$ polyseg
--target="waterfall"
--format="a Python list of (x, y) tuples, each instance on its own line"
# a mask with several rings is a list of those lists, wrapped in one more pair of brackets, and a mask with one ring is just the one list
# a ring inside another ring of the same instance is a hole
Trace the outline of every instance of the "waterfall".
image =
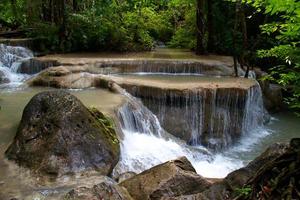
[(137, 87), (128, 87), (127, 90), (133, 95), (141, 98), (146, 107), (156, 115), (164, 129), (175, 136), (184, 140), (189, 144), (194, 146), (203, 145), (213, 150), (218, 151), (227, 149), (236, 143), (241, 137), (258, 128), (263, 126), (264, 117), (267, 115), (263, 105), (262, 94), (259, 84), (257, 82), (247, 89), (245, 88), (198, 88), (194, 90), (181, 91), (175, 90), (158, 90), (152, 87), (140, 89)]
[(251, 87), (247, 92), (247, 98), (245, 106), (245, 110), (243, 118), (242, 133), (245, 135), (250, 132), (259, 127), (262, 127), (264, 122), (264, 117), (267, 113), (267, 112), (264, 107), (263, 102), (261, 89), (259, 84), (257, 83), (256, 87)]
[(151, 111), (143, 105), (141, 101), (132, 96), (128, 93), (124, 91), (123, 90), (123, 94), (127, 97), (128, 101), (119, 109), (118, 114), (119, 119), (123, 130), (134, 132), (138, 132), (147, 134), (151, 135), (153, 134), (157, 136), (161, 136), (162, 129), (158, 119), (157, 118)]
[(138, 173), (150, 168), (163, 162), (177, 158), (185, 155), (190, 161), (195, 163), (200, 160), (207, 163), (211, 158), (211, 154), (203, 147), (191, 147), (187, 145), (182, 141), (164, 131), (159, 122), (156, 116), (137, 99), (124, 91), (123, 92), (128, 101), (117, 111), (118, 116), (124, 136), (123, 140), (121, 142), (121, 159), (118, 165), (115, 169), (113, 174), (120, 174), (129, 171), (133, 171)]
[(9, 82), (15, 84), (15, 83), (19, 83), (28, 77), (27, 75), (17, 74), (17, 71), (23, 60), (28, 59), (33, 57), (33, 53), (29, 50), (25, 48), (21, 47), (17, 47), (9, 46), (2, 44), (0, 44), (0, 82), (1, 84), (1, 80), (5, 83)]
[[(114, 175), (130, 171), (139, 173), (156, 165), (181, 156), (186, 156), (191, 162), (198, 173), (204, 176), (219, 178), (224, 177), (230, 172), (243, 166), (244, 164), (241, 160), (232, 154), (237, 155), (237, 152), (242, 152), (248, 150), (241, 147), (247, 147), (263, 137), (269, 134), (267, 130), (258, 129), (263, 127), (263, 117), (266, 113), (262, 103), (262, 95), (259, 85), (256, 85), (243, 92), (232, 92), (215, 90), (201, 91), (185, 94), (187, 95), (178, 102), (178, 96), (173, 94), (172, 98), (167, 98), (166, 94), (160, 104), (156, 103), (156, 107), (161, 114), (168, 110), (167, 106), (176, 110), (175, 106), (180, 107), (179, 112), (188, 122), (193, 130), (191, 137), (191, 142), (194, 146), (187, 145), (186, 143), (168, 134), (161, 126), (157, 117), (137, 99), (126, 92), (124, 94), (128, 100), (118, 111), (118, 115), (124, 136), (121, 142), (121, 158), (119, 163), (114, 170)], [(201, 131), (205, 128), (209, 131), (208, 140), (212, 145), (217, 144), (222, 146), (228, 146), (227, 150), (220, 153), (215, 153), (214, 155), (201, 145)], [(236, 137), (229, 132), (238, 128), (241, 132), (240, 140), (235, 146), (233, 141)], [(203, 120), (208, 114), (209, 124), (203, 125), (208, 122)], [(180, 121), (173, 121), (174, 126)], [(167, 115), (162, 117), (169, 118)]]

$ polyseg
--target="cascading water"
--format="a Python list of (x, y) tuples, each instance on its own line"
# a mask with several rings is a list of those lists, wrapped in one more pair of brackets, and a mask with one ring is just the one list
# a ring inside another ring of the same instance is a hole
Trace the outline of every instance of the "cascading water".
[(142, 88), (141, 90), (137, 87), (133, 88), (129, 87), (128, 90), (133, 96), (141, 97), (144, 104), (156, 115), (164, 129), (170, 133), (186, 141), (190, 144), (195, 146), (199, 145), (203, 145), (211, 149), (219, 151), (227, 149), (237, 142), (241, 136), (246, 135), (250, 131), (263, 126), (264, 116), (268, 116), (263, 105), (261, 89), (258, 83), (253, 82), (249, 89), (243, 88), (200, 88), (183, 91), (173, 90), (158, 90), (149, 87), (148, 89)]
[(207, 161), (209, 158), (209, 153), (203, 148), (190, 148), (181, 141), (173, 137), (164, 131), (155, 115), (143, 105), (140, 101), (123, 90), (123, 94), (127, 97), (128, 101), (118, 110), (118, 115), (124, 135), (121, 145), (121, 160), (118, 167), (115, 169), (115, 173), (119, 174), (128, 171), (141, 172), (156, 165), (169, 160), (176, 159), (177, 157), (184, 156), (188, 157), (191, 161), (200, 160)]
[(129, 100), (125, 105), (121, 107), (118, 113), (122, 128), (127, 131), (144, 133), (150, 135), (152, 135), (161, 136), (162, 130), (162, 129), (158, 120), (156, 116), (151, 113), (139, 100), (133, 97), (129, 94), (127, 92), (123, 91), (123, 93), (127, 98)]
[(29, 50), (23, 47), (17, 47), (9, 46), (2, 44), (0, 44), (0, 80), (5, 83), (18, 84), (28, 77), (27, 75), (17, 73), (18, 69), (21, 64), (22, 61), (33, 57), (33, 53)]
[[(206, 149), (198, 143), (195, 143), (196, 146), (192, 147), (177, 139), (165, 132), (161, 126), (156, 116), (138, 100), (125, 92), (129, 100), (124, 106), (119, 109), (118, 114), (121, 125), (124, 135), (121, 145), (121, 159), (118, 166), (115, 170), (115, 174), (131, 171), (138, 173), (163, 162), (182, 156), (186, 156), (192, 163), (198, 173), (204, 176), (217, 178), (224, 177), (230, 172), (241, 167), (245, 164), (241, 161), (237, 155), (241, 152), (246, 151), (244, 148), (254, 143), (259, 138), (270, 133), (263, 129), (263, 116), (265, 113), (262, 101), (261, 91), (259, 86), (249, 88), (242, 100), (236, 93), (233, 99), (231, 93), (226, 96), (221, 98), (217, 91), (215, 91), (203, 94), (193, 95), (185, 98), (185, 103), (190, 107), (183, 107), (186, 112), (181, 114), (188, 119), (190, 124), (195, 127), (195, 131), (193, 135), (195, 142), (199, 141), (199, 133), (203, 128), (205, 111), (207, 106), (212, 113), (209, 117), (211, 125), (209, 129), (212, 133), (220, 129), (226, 132), (231, 132), (234, 121), (230, 117), (232, 110), (225, 107), (235, 107), (234, 115), (239, 115), (236, 119), (240, 120), (242, 133), (241, 140), (237, 141), (236, 145), (232, 146), (223, 153), (217, 153), (213, 156), (209, 153), (205, 153)], [(221, 137), (223, 142), (230, 142), (232, 137), (226, 134)], [(213, 100), (208, 106), (205, 100), (209, 95)], [(219, 123), (217, 119), (222, 119), (223, 125), (221, 126), (215, 123)], [(173, 101), (173, 105), (178, 103), (178, 101)], [(247, 139), (251, 136), (251, 142)], [(215, 140), (212, 136), (209, 140)]]
[(121, 158), (119, 163), (114, 172), (115, 175), (130, 171), (138, 173), (164, 162), (183, 156), (186, 156), (192, 163), (198, 173), (207, 177), (225, 177), (230, 172), (243, 166), (243, 163), (237, 159), (220, 155), (213, 156), (208, 150), (201, 146), (193, 147), (187, 145), (182, 141), (164, 131), (155, 115), (149, 110), (138, 100), (126, 92), (124, 93), (128, 98), (128, 102), (123, 105), (118, 111), (118, 115), (124, 135), (124, 137), (121, 142)]

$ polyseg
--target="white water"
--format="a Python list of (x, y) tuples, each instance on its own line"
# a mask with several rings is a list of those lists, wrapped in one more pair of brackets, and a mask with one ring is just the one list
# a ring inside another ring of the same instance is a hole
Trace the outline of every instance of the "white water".
[[(150, 111), (138, 100), (125, 92), (125, 96), (127, 96), (129, 101), (119, 111), (119, 117), (124, 135), (121, 145), (121, 159), (117, 171), (120, 173), (131, 171), (139, 173), (156, 165), (185, 155), (191, 162), (198, 173), (205, 177), (218, 178), (222, 178), (232, 171), (242, 167), (246, 164), (240, 159), (239, 155), (247, 152), (262, 138), (271, 133), (262, 126), (262, 114), (264, 110), (262, 103), (260, 88), (256, 87), (248, 91), (243, 122), (243, 127), (244, 133), (238, 143), (224, 152), (213, 155), (212, 157), (203, 152), (204, 147), (199, 146), (192, 148), (180, 141), (171, 137), (165, 133), (155, 115)], [(199, 148), (199, 151), (194, 149)]]
[(21, 74), (17, 73), (18, 69), (21, 64), (22, 61), (33, 57), (33, 53), (30, 50), (23, 47), (17, 47), (9, 46), (2, 44), (0, 44), (0, 75), (1, 73), (5, 76), (3, 77), (6, 81), (6, 83), (12, 86), (17, 85), (19, 85), (30, 76), (23, 74)]

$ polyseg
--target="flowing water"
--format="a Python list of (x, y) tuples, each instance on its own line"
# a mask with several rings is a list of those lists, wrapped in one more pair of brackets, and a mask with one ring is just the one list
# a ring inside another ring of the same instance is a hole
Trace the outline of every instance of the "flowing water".
[(17, 71), (23, 60), (29, 59), (33, 57), (33, 53), (29, 50), (25, 48), (21, 47), (17, 47), (7, 46), (3, 44), (0, 44), (0, 82), (3, 78), (5, 82), (11, 86), (16, 85), (18, 86), (26, 79), (30, 77), (27, 75), (22, 74), (18, 74)]
[[(212, 90), (206, 93), (194, 93), (185, 97), (185, 104), (180, 112), (192, 129), (192, 146), (168, 133), (162, 127), (164, 118), (168, 116), (165, 109), (166, 102), (170, 103), (170, 99), (151, 105), (132, 96), (124, 90), (121, 94), (113, 94), (105, 90), (93, 89), (75, 91), (68, 90), (78, 98), (87, 106), (95, 106), (105, 113), (115, 117), (116, 122), (120, 124), (123, 134), (121, 141), (121, 159), (115, 170), (116, 174), (128, 171), (140, 172), (163, 162), (185, 156), (190, 160), (198, 173), (206, 177), (219, 178), (225, 177), (230, 172), (243, 166), (260, 154), (267, 146), (275, 142), (289, 141), (292, 137), (297, 137), (300, 129), (299, 119), (290, 113), (283, 113), (273, 116), (269, 124), (264, 126), (263, 119), (265, 112), (262, 103), (260, 87), (256, 84), (249, 88), (243, 98), (233, 93), (224, 97), (220, 98), (218, 92), (219, 85), (225, 86), (235, 84), (236, 79), (231, 78), (209, 77), (187, 74), (179, 74), (175, 76), (168, 74), (133, 74), (127, 75), (126, 79), (133, 79), (150, 83), (163, 80), (163, 84), (172, 87), (178, 87), (189, 81), (191, 85), (200, 82), (205, 85), (213, 83)], [(58, 182), (52, 183), (44, 182), (37, 184), (41, 180), (35, 180), (27, 170), (18, 167), (4, 158), (4, 153), (14, 136), (24, 107), (32, 97), (39, 92), (51, 89), (47, 88), (40, 88), (12, 87), (29, 77), (15, 73), (21, 60), (32, 57), (32, 53), (24, 48), (0, 46), (0, 69), (11, 84), (0, 84), (0, 200), (3, 194), (7, 197), (22, 197), (34, 192), (41, 194), (55, 194), (69, 189), (80, 183), (94, 183), (95, 179), (91, 177), (86, 178), (64, 178)], [(228, 143), (226, 150), (222, 150), (217, 153), (212, 153), (201, 145), (201, 131), (203, 127), (206, 106), (210, 108), (209, 125), (208, 131), (211, 141), (214, 142), (214, 133), (220, 129), (224, 137), (221, 143)], [(233, 146), (230, 126), (236, 122), (236, 118), (242, 133)], [(177, 105), (175, 96), (171, 101), (171, 108)], [(223, 122), (222, 126), (215, 126), (218, 120)], [(232, 112), (240, 117), (232, 118)], [(152, 113), (154, 107), (158, 108), (157, 112)], [(249, 83), (240, 86), (248, 87)], [(206, 98), (210, 97), (209, 103)], [(176, 119), (173, 124), (176, 125)]]
[[(204, 145), (209, 148), (220, 151), (236, 143), (240, 136), (246, 135), (254, 129), (261, 128), (265, 119), (268, 115), (263, 106), (262, 95), (259, 84), (255, 80), (240, 79), (229, 77), (222, 77), (180, 74), (181, 75), (167, 74), (158, 74), (137, 73), (131, 74), (114, 75), (122, 78), (126, 84), (136, 85), (136, 87), (128, 87), (128, 92), (137, 97), (141, 97), (143, 102), (157, 117), (164, 128), (170, 133), (185, 140), (193, 146)], [(137, 130), (141, 132), (141, 127)], [(135, 121), (141, 121), (140, 119)]]
[[(255, 106), (252, 110), (247, 111), (244, 117), (244, 120), (254, 120), (256, 121), (242, 123), (246, 132), (239, 141), (239, 144), (232, 147), (222, 153), (218, 153), (213, 155), (204, 153), (206, 149), (203, 146), (199, 145), (194, 146), (193, 148), (184, 144), (184, 142), (180, 142), (164, 132), (156, 116), (138, 100), (131, 96), (126, 92), (124, 92), (130, 101), (119, 109), (119, 118), (121, 122), (123, 131), (125, 135), (121, 145), (121, 159), (118, 173), (129, 171), (141, 172), (158, 164), (182, 156), (186, 156), (192, 163), (198, 173), (204, 176), (216, 178), (225, 177), (228, 173), (245, 165), (245, 161), (240, 159), (238, 155), (242, 152), (250, 152), (255, 144), (261, 139), (270, 134), (270, 131), (265, 128), (262, 123), (255, 120), (257, 112)], [(248, 109), (262, 97), (260, 96), (255, 96), (256, 92), (250, 89), (248, 93), (248, 98), (246, 102), (246, 109)], [(247, 140), (251, 137), (251, 141)], [(251, 125), (252, 130), (249, 129)]]

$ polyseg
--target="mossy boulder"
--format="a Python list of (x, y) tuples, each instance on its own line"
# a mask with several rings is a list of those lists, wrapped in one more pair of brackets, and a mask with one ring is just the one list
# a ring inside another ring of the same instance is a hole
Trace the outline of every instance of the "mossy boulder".
[(109, 175), (118, 161), (120, 152), (119, 142), (111, 121), (100, 112), (95, 109), (87, 109), (75, 96), (63, 91), (53, 91), (49, 92), (42, 92), (33, 97), (24, 110), (22, 118), (13, 142), (5, 153), (8, 159), (16, 161), (19, 165), (27, 167), (40, 174), (58, 176), (69, 174), (81, 173), (89, 171), (97, 171), (102, 175)]

